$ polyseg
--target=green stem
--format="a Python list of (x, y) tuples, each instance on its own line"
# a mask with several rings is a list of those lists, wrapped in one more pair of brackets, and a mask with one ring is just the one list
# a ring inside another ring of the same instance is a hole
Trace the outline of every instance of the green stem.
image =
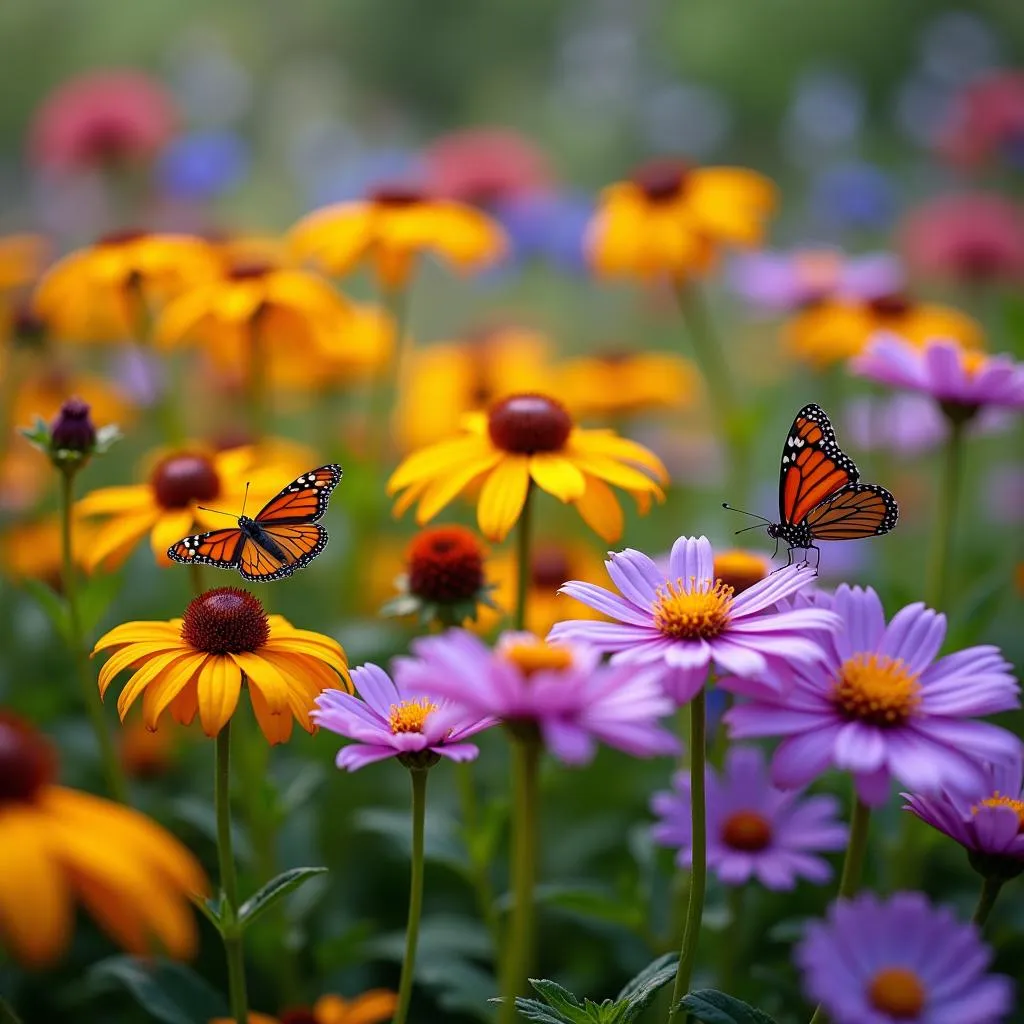
[(530, 481), (517, 528), (516, 551), (517, 582), (515, 611), (513, 625), (516, 630), (522, 631), (526, 629), (528, 597), (531, 579), (532, 506), (535, 487)]
[(962, 478), (962, 465), (964, 422), (951, 419), (949, 436), (946, 444), (942, 479), (938, 496), (935, 527), (928, 567), (926, 595), (929, 606), (940, 611), (946, 608), (948, 586), (953, 554), (953, 545), (957, 507)]
[(706, 691), (703, 687), (691, 701), (690, 730), (690, 760), (692, 865), (684, 932), (678, 967), (672, 994), (668, 1020), (670, 1024), (679, 1014), (679, 1003), (689, 990), (695, 961), (703, 914), (706, 882)]
[(238, 918), (239, 903), (237, 873), (232, 846), (230, 798), (230, 721), (223, 726), (216, 739), (215, 782), (215, 806), (217, 829), (217, 841), (221, 894), (221, 934), (227, 960), (230, 1012), (237, 1024), (247, 1024), (248, 1015), (244, 958), (242, 942), (242, 931)]
[(479, 830), (479, 817), (477, 793), (473, 775), (473, 766), (471, 762), (462, 762), (455, 765), (464, 828), (469, 838), (468, 853), (472, 869), (472, 881), (479, 914), (483, 919), (497, 951), (500, 945), (500, 933), (498, 916), (495, 906), (494, 895), (486, 857), (481, 857), (477, 845), (472, 841)]
[(1003, 879), (988, 876), (984, 879), (976, 908), (972, 916), (972, 922), (981, 929), (985, 924), (1004, 883)]
[(21, 1020), (7, 1001), (0, 997), (0, 1024), (22, 1024)]
[(406, 1024), (412, 992), (420, 921), (422, 908), (424, 869), (424, 828), (428, 769), (411, 769), (412, 795), (412, 850), (409, 905), (405, 948), (396, 1009), (392, 1024)]
[(100, 753), (106, 784), (110, 795), (119, 802), (127, 804), (127, 791), (121, 764), (103, 712), (103, 707), (89, 662), (78, 598), (76, 568), (73, 545), (74, 470), (66, 468), (60, 471), (61, 485), (60, 503), (62, 562), (62, 585), (68, 610), (71, 652), (80, 682), (82, 695)]
[(537, 870), (537, 820), (539, 797), (538, 777), (542, 747), (538, 736), (521, 735), (513, 737), (512, 748), (513, 767), (512, 848), (511, 864), (513, 904), (506, 951), (501, 991), (503, 996), (499, 1017), (500, 1024), (513, 1024), (517, 1019), (515, 998), (524, 992), (532, 968), (535, 924), (534, 892)]

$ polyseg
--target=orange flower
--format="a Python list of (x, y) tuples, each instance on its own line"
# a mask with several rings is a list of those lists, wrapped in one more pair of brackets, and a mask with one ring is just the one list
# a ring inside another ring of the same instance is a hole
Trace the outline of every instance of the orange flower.
[[(61, 586), (62, 564), (61, 526), (57, 515), (7, 527), (0, 536), (0, 572), (12, 580), (19, 581), (27, 579), (42, 580), (59, 592)], [(90, 524), (75, 521), (73, 525), (73, 551), (80, 568), (85, 568), (84, 553), (91, 544), (96, 528)]]
[(41, 272), (48, 252), (48, 244), (43, 237), (31, 234), (18, 234), (0, 237), (0, 293), (5, 294), (33, 283)]
[[(397, 994), (385, 989), (373, 989), (349, 1000), (337, 995), (324, 995), (310, 1008), (298, 1008), (284, 1011), (278, 1018), (250, 1011), (247, 1024), (380, 1024), (391, 1019), (397, 1006)], [(209, 1024), (235, 1024), (231, 1018), (217, 1018)]]
[(0, 441), (0, 511), (19, 513), (31, 508), (43, 494), (51, 478), (51, 466), (47, 456), (35, 448), (22, 435), (11, 432), (5, 445)]

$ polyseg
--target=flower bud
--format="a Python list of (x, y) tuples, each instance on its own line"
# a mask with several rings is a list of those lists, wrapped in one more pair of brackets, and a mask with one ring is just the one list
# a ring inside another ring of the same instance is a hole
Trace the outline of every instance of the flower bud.
[(96, 430), (91, 418), (89, 404), (78, 398), (73, 397), (66, 400), (51, 424), (51, 448), (56, 451), (63, 450), (84, 453), (90, 452), (96, 444)]

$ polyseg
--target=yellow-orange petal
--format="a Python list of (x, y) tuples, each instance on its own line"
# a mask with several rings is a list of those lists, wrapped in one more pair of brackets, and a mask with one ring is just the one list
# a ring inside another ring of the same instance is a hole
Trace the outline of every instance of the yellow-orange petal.
[(623, 530), (624, 519), (621, 507), (613, 491), (602, 480), (588, 475), (586, 492), (575, 502), (575, 506), (586, 524), (606, 542), (615, 542), (620, 538)]
[(369, 203), (360, 201), (339, 203), (317, 210), (300, 220), (290, 232), (289, 239), (293, 251), (299, 259), (310, 260), (330, 274), (341, 275), (351, 270), (366, 252), (373, 240), (374, 211)]
[(534, 453), (529, 458), (529, 473), (535, 484), (563, 502), (574, 500), (582, 496), (586, 487), (584, 475), (578, 467), (566, 456), (553, 452)]
[(173, 637), (180, 642), (182, 619), (166, 621), (156, 620), (132, 621), (118, 625), (107, 632), (95, 643), (93, 653), (108, 647), (139, 642), (148, 643), (158, 643)]
[(191, 533), (194, 527), (194, 521), (192, 513), (189, 509), (164, 511), (153, 525), (150, 532), (150, 543), (157, 564), (164, 566), (173, 564), (166, 554), (170, 546)]
[(579, 451), (606, 456), (616, 459), (637, 464), (650, 470), (657, 480), (666, 484), (669, 478), (667, 470), (661, 459), (652, 451), (639, 443), (623, 437), (610, 430), (591, 429), (587, 430), (575, 429), (571, 434), (566, 446), (571, 458), (573, 451)]
[(250, 685), (249, 690), (250, 701), (258, 724), (268, 742), (272, 745), (288, 742), (293, 730), (293, 719), (290, 713), (286, 710), (275, 712), (271, 710), (262, 692), (259, 687)]
[(92, 492), (82, 497), (75, 505), (76, 513), (83, 516), (133, 513), (151, 507), (155, 501), (151, 487), (147, 484), (103, 488)]
[(233, 715), (240, 697), (242, 678), (236, 656), (214, 655), (207, 659), (198, 672), (197, 687), (197, 696), (200, 720), (205, 734), (211, 737), (216, 736)]
[(337, 995), (329, 994), (323, 996), (314, 1003), (313, 1012), (319, 1024), (382, 1024), (391, 1019), (397, 1006), (397, 994), (387, 989), (373, 989), (363, 993), (351, 1000), (347, 1000)]
[(132, 704), (150, 683), (165, 672), (177, 674), (179, 670), (187, 671), (196, 658), (201, 656), (188, 651), (179, 650), (155, 655), (145, 661), (125, 685), (118, 697), (117, 709), (122, 722)]
[(461, 466), (451, 470), (430, 482), (419, 497), (419, 506), (417, 512), (417, 522), (424, 523), (433, 518), (460, 493), (482, 475), (494, 467), (502, 458), (502, 453), (493, 449), (480, 456), (471, 459)]
[(144, 660), (153, 655), (183, 650), (183, 645), (179, 635), (162, 641), (129, 643), (112, 654), (99, 670), (98, 687), (101, 698), (103, 698), (110, 684), (118, 674), (131, 666), (136, 662)]
[(149, 531), (159, 515), (157, 509), (150, 509), (146, 511), (113, 518), (99, 527), (89, 548), (83, 552), (83, 560), (89, 572), (93, 572), (100, 566), (109, 571), (116, 569), (128, 556), (138, 543)]
[(611, 484), (633, 491), (650, 491), (660, 495), (661, 491), (657, 483), (641, 471), (615, 459), (595, 453), (577, 453), (573, 455), (574, 461), (580, 470), (588, 476), (598, 477)]
[(482, 458), (494, 449), (489, 442), (478, 436), (469, 435), (436, 444), (409, 455), (398, 467), (387, 482), (386, 493), (392, 496), (397, 491), (426, 478), (433, 478), (463, 466), (469, 459)]
[(276, 667), (256, 653), (243, 652), (229, 655), (245, 674), (251, 691), (254, 687), (261, 691), (271, 712), (275, 714), (287, 712), (289, 707), (289, 682)]
[(508, 455), (493, 469), (484, 482), (478, 501), (477, 517), (479, 527), (484, 536), (492, 540), (502, 540), (516, 523), (523, 508), (530, 482), (529, 457), (522, 455)]
[(156, 730), (163, 712), (175, 703), (183, 692), (187, 690), (196, 694), (199, 674), (206, 660), (214, 655), (196, 654), (188, 661), (177, 667), (177, 670), (166, 674), (153, 682), (142, 693), (142, 719), (144, 727), (152, 732)]
[(701, 232), (716, 240), (743, 246), (755, 246), (761, 244), (764, 236), (764, 220), (777, 204), (777, 190), (769, 178), (748, 169), (736, 167), (708, 167), (694, 169), (687, 174), (684, 195), (686, 206)]
[(183, 726), (191, 725), (198, 713), (198, 707), (197, 684), (194, 676), (171, 702), (169, 709), (174, 721)]

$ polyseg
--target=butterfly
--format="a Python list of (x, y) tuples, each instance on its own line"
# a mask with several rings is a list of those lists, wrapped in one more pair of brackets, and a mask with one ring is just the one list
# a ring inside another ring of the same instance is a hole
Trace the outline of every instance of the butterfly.
[(780, 521), (776, 523), (766, 519), (768, 536), (787, 542), (791, 563), (794, 549), (818, 551), (814, 541), (848, 540), (883, 535), (893, 529), (898, 520), (898, 505), (893, 495), (880, 485), (860, 483), (857, 465), (841, 449), (827, 414), (816, 404), (808, 404), (798, 412), (784, 444), (780, 467), (779, 494)]
[(308, 564), (325, 548), (328, 538), (326, 530), (317, 523), (326, 514), (331, 493), (342, 477), (341, 466), (328, 464), (302, 474), (270, 500), (254, 518), (239, 515), (237, 528), (220, 529), (183, 538), (168, 549), (168, 557), (178, 562), (189, 564), (207, 564), (222, 568), (235, 568), (248, 580), (263, 582), (285, 578)]

